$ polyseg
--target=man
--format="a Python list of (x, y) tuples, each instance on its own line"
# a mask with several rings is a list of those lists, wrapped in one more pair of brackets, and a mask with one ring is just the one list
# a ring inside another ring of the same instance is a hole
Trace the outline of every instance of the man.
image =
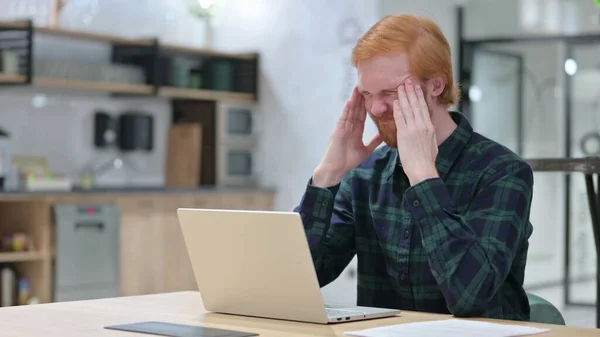
[[(356, 254), (358, 258), (358, 305), (453, 314), (461, 317), (472, 316), (528, 321), (530, 310), (523, 283), (528, 243), (532, 230), (529, 220), (533, 181), (532, 170), (523, 160), (505, 147), (474, 132), (463, 114), (447, 110), (458, 101), (459, 95), (453, 76), (449, 44), (437, 25), (427, 19), (404, 15), (393, 15), (382, 19), (360, 38), (353, 50), (352, 61), (358, 72), (358, 83), (337, 122), (324, 157), (313, 173), (297, 211), (301, 214), (321, 287), (335, 280)], [(374, 120), (380, 132), (365, 145), (362, 139), (367, 114)]]

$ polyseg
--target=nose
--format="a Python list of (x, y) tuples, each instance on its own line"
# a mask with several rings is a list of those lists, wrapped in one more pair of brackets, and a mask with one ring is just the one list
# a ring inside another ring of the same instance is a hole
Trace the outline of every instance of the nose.
[(371, 114), (376, 117), (379, 117), (383, 115), (388, 111), (388, 107), (387, 103), (383, 100), (378, 99), (373, 101), (371, 108)]

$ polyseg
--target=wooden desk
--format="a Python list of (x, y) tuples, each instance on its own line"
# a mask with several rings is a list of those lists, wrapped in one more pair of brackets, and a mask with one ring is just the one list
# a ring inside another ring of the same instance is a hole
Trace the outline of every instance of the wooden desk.
[[(411, 312), (404, 312), (396, 317), (358, 322), (327, 325), (294, 322), (208, 313), (204, 312), (199, 292), (177, 292), (171, 293), (113, 298), (96, 300), (43, 304), (28, 306), (0, 308), (0, 336), (21, 337), (104, 336), (126, 337), (131, 336), (152, 336), (102, 329), (107, 325), (124, 324), (151, 320), (259, 333), (261, 337), (347, 336), (343, 332), (354, 330), (386, 325), (423, 321), (446, 319), (451, 316)], [(540, 336), (548, 337), (559, 336), (600, 336), (600, 330), (560, 326), (547, 326), (540, 324), (504, 321), (495, 321), (502, 323), (549, 327), (551, 331)]]

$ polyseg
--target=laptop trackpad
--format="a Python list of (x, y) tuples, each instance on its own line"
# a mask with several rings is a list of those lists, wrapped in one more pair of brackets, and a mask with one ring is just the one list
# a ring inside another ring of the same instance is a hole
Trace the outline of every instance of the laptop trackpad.
[(198, 326), (176, 324), (163, 322), (147, 321), (149, 322), (142, 322), (129, 324), (106, 326), (105, 329), (117, 330), (150, 334), (173, 337), (239, 337), (258, 336), (258, 334), (254, 333), (217, 329)]

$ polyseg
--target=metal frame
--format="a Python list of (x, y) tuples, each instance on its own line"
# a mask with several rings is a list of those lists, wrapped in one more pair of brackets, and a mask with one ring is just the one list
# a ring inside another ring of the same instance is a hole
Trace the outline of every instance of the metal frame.
[[(598, 310), (598, 304), (600, 304), (600, 272), (600, 241), (600, 157), (591, 157), (587, 158), (567, 158), (537, 159), (529, 159), (528, 162), (534, 171), (541, 172), (583, 173), (585, 179), (590, 213), (591, 217), (596, 249), (597, 265), (596, 281), (597, 297), (596, 305), (580, 304), (589, 307), (596, 307), (596, 326), (600, 329), (600, 310)], [(599, 179), (595, 187), (594, 185), (594, 178)], [(567, 285), (569, 279), (565, 279)]]
[[(169, 76), (170, 69), (163, 69), (160, 65), (160, 58), (165, 57), (169, 58), (179, 56), (192, 59), (211, 60), (217, 59), (230, 61), (233, 66), (232, 76), (234, 76), (232, 92), (252, 94), (258, 98), (259, 66), (259, 56), (257, 52), (255, 58), (246, 60), (224, 55), (205, 55), (197, 54), (193, 51), (173, 51), (162, 47), (158, 39), (154, 38), (149, 46), (142, 46), (135, 44), (129, 44), (121, 42), (108, 42), (112, 46), (111, 57), (111, 62), (116, 63), (135, 64), (141, 66), (145, 69), (147, 79), (146, 84), (153, 87), (152, 94), (140, 94), (144, 96), (157, 96), (162, 83), (161, 79), (165, 76)], [(0, 50), (13, 50), (18, 51), (20, 58), (20, 69), (19, 74), (25, 77), (25, 81), (0, 81), (0, 85), (27, 85), (33, 83), (34, 73), (34, 42), (35, 28), (32, 20), (25, 20), (14, 24), (0, 25)], [(148, 57), (148, 61), (144, 60), (143, 64), (137, 64), (133, 57), (137, 56)], [(132, 94), (116, 94), (111, 95), (117, 97), (130, 96), (139, 96)]]
[(34, 58), (33, 45), (34, 33), (35, 33), (33, 24), (33, 20), (28, 20), (27, 25), (26, 31), (27, 35), (27, 59), (26, 64), (27, 64), (25, 72), (26, 80), (26, 84), (31, 84), (33, 80), (34, 66)]
[[(457, 29), (459, 36), (458, 56), (459, 60), (459, 79), (463, 99), (457, 106), (470, 118), (470, 105), (468, 101), (468, 92), (471, 74), (467, 66), (474, 47), (479, 45), (497, 43), (545, 43), (560, 42), (566, 45), (566, 59), (571, 58), (574, 46), (583, 44), (596, 43), (600, 44), (600, 34), (591, 34), (572, 36), (559, 35), (545, 36), (499, 37), (480, 39), (467, 39), (464, 35), (464, 10), (462, 6), (457, 6)], [(598, 176), (598, 172), (585, 172), (586, 185), (588, 194), (590, 211), (592, 215), (592, 222), (596, 243), (596, 252), (598, 264), (597, 275), (597, 300), (595, 305), (584, 303), (578, 303), (571, 301), (569, 292), (570, 278), (568, 265), (570, 257), (570, 232), (571, 228), (570, 217), (571, 209), (570, 205), (571, 197), (571, 172), (582, 172), (573, 168), (572, 170), (557, 170), (553, 172), (565, 172), (565, 239), (564, 243), (565, 255), (564, 271), (565, 275), (563, 285), (566, 305), (573, 305), (591, 307), (597, 307), (597, 326), (600, 327), (600, 311), (598, 307), (600, 303), (600, 197), (598, 190), (600, 186), (593, 188), (593, 177)], [(563, 72), (565, 83), (563, 88), (565, 116), (565, 154), (568, 159), (571, 155), (572, 98), (572, 77)]]
[(0, 83), (0, 85), (24, 85), (31, 84), (33, 79), (33, 42), (35, 33), (33, 23), (31, 20), (27, 20), (24, 27), (16, 27), (0, 26), (0, 50), (9, 50), (14, 51), (20, 54), (19, 63), (19, 69), (18, 73), (25, 76), (25, 82)]
[[(517, 132), (517, 148), (516, 150), (517, 154), (522, 155), (523, 153), (524, 142), (523, 131), (524, 116), (523, 109), (523, 93), (524, 85), (523, 76), (518, 77), (517, 96), (517, 126), (516, 124)], [(523, 56), (517, 53), (507, 52), (481, 48), (477, 45), (473, 45), (473, 48), (469, 48), (468, 52), (469, 56), (473, 56), (477, 52), (499, 55), (517, 59), (519, 65), (518, 70), (519, 74), (524, 74), (524, 63)], [(468, 118), (472, 118), (469, 109)], [(467, 99), (468, 97), (468, 91), (467, 93)]]

